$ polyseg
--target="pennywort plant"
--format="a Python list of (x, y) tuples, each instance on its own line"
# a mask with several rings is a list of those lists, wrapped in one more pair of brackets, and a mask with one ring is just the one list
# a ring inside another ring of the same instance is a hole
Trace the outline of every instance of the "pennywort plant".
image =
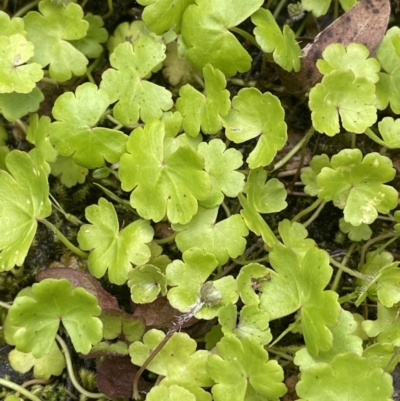
[[(399, 360), (400, 271), (393, 250), (400, 231), (396, 169), (392, 160), (400, 146), (399, 100), (400, 28), (387, 26), (391, 8), (388, 0), (344, 0), (334, 3), (335, 22), (324, 30), (309, 48), (300, 49), (299, 38), (306, 26), (302, 17), (326, 15), (331, 1), (304, 0), (290, 5), (286, 23), (284, 2), (257, 0), (140, 0), (135, 19), (105, 28), (101, 10), (88, 2), (44, 0), (28, 4), (14, 15), (0, 10), (0, 108), (2, 116), (0, 159), (0, 290), (8, 286), (11, 304), (0, 302), (8, 311), (2, 328), (6, 342), (15, 347), (9, 354), (10, 363), (19, 373), (32, 369), (36, 379), (60, 375), (65, 367), (77, 391), (87, 398), (175, 399), (192, 401), (259, 400), (277, 401), (289, 391), (305, 401), (325, 399), (387, 401), (394, 391), (390, 374)], [(68, 337), (72, 350), (96, 361), (98, 393), (81, 387), (64, 340)], [(32, 260), (30, 252), (41, 245), (42, 233), (50, 230), (58, 240), (51, 241), (53, 269)], [(360, 19), (365, 26), (384, 27), (373, 43), (357, 29)], [(25, 147), (16, 150), (8, 133), (13, 123), (22, 133)], [(327, 232), (323, 217), (330, 212), (340, 236)], [(141, 377), (144, 369), (159, 377), (156, 383), (148, 384)], [(334, 246), (320, 239), (318, 232), (342, 239)], [(32, 274), (37, 282), (31, 285), (19, 279), (21, 271)], [(301, 137), (294, 135), (295, 121), (303, 119)], [(18, 385), (1, 378), (0, 385), (19, 391)], [(294, 389), (284, 383), (290, 373), (298, 381)], [(41, 397), (21, 388), (24, 397), (36, 401)], [(108, 0), (108, 16), (119, 13)], [(9, 401), (17, 398), (11, 391), (4, 393)], [(319, 141), (326, 143), (328, 151), (320, 151)], [(123, 299), (127, 293), (134, 310)]]

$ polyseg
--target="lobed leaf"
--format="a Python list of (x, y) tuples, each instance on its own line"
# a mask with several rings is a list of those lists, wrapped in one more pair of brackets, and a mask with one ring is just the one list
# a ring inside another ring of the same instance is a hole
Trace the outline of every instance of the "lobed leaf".
[(89, 23), (83, 19), (83, 10), (78, 4), (70, 3), (64, 7), (59, 7), (50, 1), (41, 1), (38, 6), (40, 12), (34, 11), (30, 11), (24, 18), (24, 22), (28, 40), (32, 42), (35, 46), (35, 53), (31, 60), (40, 64), (43, 68), (49, 65), (49, 71), (50, 77), (60, 82), (64, 82), (71, 79), (72, 75), (80, 76), (85, 73), (88, 62), (87, 58), (68, 41), (78, 40), (86, 36), (89, 25)]
[(271, 276), (269, 280), (261, 283), (260, 308), (268, 313), (271, 320), (286, 316), (300, 309), (303, 334), (310, 355), (316, 356), (331, 349), (333, 338), (329, 328), (337, 323), (340, 311), (340, 305), (337, 300), (338, 294), (332, 291), (323, 291), (331, 278), (332, 270), (329, 264), (329, 258), (326, 252), (314, 247), (310, 248), (303, 258), (299, 258), (293, 250), (277, 242), (272, 249), (270, 256), (270, 262), (275, 271), (269, 270)]
[(240, 0), (196, 0), (196, 4), (192, 4), (188, 6), (183, 16), (181, 30), (183, 40), (186, 44), (187, 50), (186, 56), (195, 67), (200, 70), (208, 63), (221, 71), (228, 76), (232, 76), (239, 72), (246, 72), (250, 67), (251, 57), (238, 41), (233, 34), (229, 32), (229, 28), (237, 26), (251, 15), (263, 4), (263, 0), (250, 0), (243, 2)]
[(43, 72), (41, 66), (37, 63), (25, 64), (32, 58), (34, 51), (34, 46), (32, 42), (27, 41), (23, 35), (19, 34), (14, 34), (9, 37), (5, 36), (0, 36), (0, 93), (9, 93), (14, 92), (28, 94), (36, 87), (36, 82), (40, 80), (43, 76)]
[(354, 226), (358, 226), (363, 223), (370, 224), (377, 218), (378, 212), (386, 214), (397, 205), (397, 191), (391, 187), (382, 183), (390, 181), (394, 178), (395, 172), (390, 159), (377, 153), (369, 153), (363, 158), (360, 149), (344, 149), (332, 157), (331, 162), (331, 167), (326, 167), (322, 169), (317, 178), (318, 185), (320, 189), (318, 196), (326, 201), (333, 200), (335, 205), (344, 210), (344, 217), (345, 221), (350, 223)]
[(219, 139), (214, 139), (207, 143), (201, 142), (198, 147), (198, 153), (203, 156), (205, 163), (205, 171), (210, 175), (211, 187), (211, 192), (206, 200), (200, 202), (202, 206), (211, 208), (221, 204), (224, 199), (224, 195), (234, 198), (243, 190), (245, 177), (241, 172), (234, 171), (243, 165), (242, 155), (237, 149), (227, 149), (224, 143)]
[[(111, 68), (103, 72), (102, 81), (99, 87), (104, 90), (109, 94), (111, 103), (117, 102), (113, 109), (114, 117), (124, 125), (131, 125), (136, 123), (140, 119), (145, 122), (161, 118), (163, 112), (168, 110), (173, 106), (172, 96), (170, 92), (164, 88), (144, 79), (152, 70), (156, 66), (165, 59), (165, 45), (150, 36), (143, 36), (134, 42), (133, 46), (129, 43), (123, 43), (117, 46), (110, 57)], [(125, 84), (129, 81), (129, 85)]]
[(221, 117), (225, 117), (228, 113), (230, 109), (230, 94), (226, 87), (226, 82), (224, 74), (220, 71), (216, 69), (215, 70), (211, 64), (207, 64), (203, 69), (203, 73), (205, 84), (204, 94), (195, 89), (192, 85), (188, 84), (182, 86), (179, 92), (180, 97), (176, 100), (176, 110), (180, 112), (184, 118), (182, 124), (184, 129), (187, 134), (194, 137), (197, 136), (201, 129), (204, 134), (216, 134), (222, 127), (222, 121)]
[(377, 116), (374, 104), (375, 98), (375, 87), (373, 83), (364, 77), (356, 77), (352, 71), (348, 70), (345, 71), (335, 70), (323, 78), (321, 83), (317, 84), (310, 92), (309, 106), (313, 114), (311, 114), (313, 125), (317, 131), (332, 136), (340, 132), (339, 117), (340, 116), (343, 127), (350, 132), (358, 133), (362, 133), (369, 127), (376, 122)]
[(110, 282), (121, 285), (127, 281), (128, 274), (132, 269), (132, 264), (141, 265), (146, 263), (150, 258), (150, 250), (146, 244), (152, 240), (154, 233), (149, 221), (141, 220), (137, 220), (127, 225), (124, 229), (120, 230), (117, 216), (114, 208), (112, 204), (103, 198), (100, 198), (98, 205), (92, 205), (87, 207), (85, 212), (86, 218), (91, 224), (82, 225), (78, 233), (78, 241), (82, 249), (87, 250), (91, 250), (88, 260), (89, 271), (95, 278), (101, 278), (108, 270), (108, 278)]
[(253, 14), (251, 18), (256, 27), (254, 30), (255, 37), (261, 48), (266, 53), (273, 53), (273, 58), (276, 63), (285, 70), (298, 72), (300, 69), (300, 59), (302, 55), (301, 49), (295, 38), (295, 34), (288, 25), (284, 25), (283, 32), (282, 32), (270, 11), (261, 7), (260, 9)]
[(213, 253), (217, 259), (219, 264), (222, 265), (228, 261), (229, 257), (236, 258), (244, 252), (246, 244), (245, 238), (248, 234), (247, 228), (241, 216), (237, 214), (233, 215), (222, 221), (216, 222), (219, 207), (215, 207), (210, 210), (200, 206), (197, 213), (189, 223), (185, 224), (173, 224), (172, 227), (178, 233), (175, 238), (178, 248), (183, 252), (195, 246), (204, 250), (204, 251)]
[(287, 392), (286, 386), (282, 383), (283, 379), (283, 371), (280, 365), (274, 360), (269, 360), (269, 356), (267, 352), (260, 344), (253, 340), (246, 338), (240, 340), (233, 335), (225, 335), (217, 345), (218, 354), (210, 355), (207, 361), (207, 370), (211, 377), (216, 383), (211, 390), (215, 401), (252, 399), (276, 401)]
[(95, 297), (82, 288), (73, 289), (71, 283), (65, 279), (58, 280), (52, 279), (46, 279), (38, 283), (34, 284), (30, 294), (18, 296), (9, 311), (10, 323), (19, 328), (13, 336), (18, 350), (24, 352), (31, 352), (35, 358), (40, 358), (51, 352), (60, 323), (62, 322), (70, 337), (76, 351), (86, 354), (90, 351), (92, 345), (100, 341), (102, 337), (102, 322), (96, 317), (100, 315), (101, 310)]
[(168, 146), (168, 139), (165, 124), (159, 121), (153, 121), (142, 128), (135, 129), (130, 136), (127, 145), (128, 153), (122, 155), (119, 170), (123, 190), (128, 191), (133, 190), (130, 199), (131, 204), (137, 211), (140, 216), (146, 219), (151, 219), (157, 222), (162, 220), (166, 214), (171, 223), (187, 224), (197, 212), (198, 206), (198, 200), (206, 199), (210, 190), (210, 180), (208, 174), (203, 170), (204, 164), (203, 158), (190, 146), (177, 144), (176, 150)]

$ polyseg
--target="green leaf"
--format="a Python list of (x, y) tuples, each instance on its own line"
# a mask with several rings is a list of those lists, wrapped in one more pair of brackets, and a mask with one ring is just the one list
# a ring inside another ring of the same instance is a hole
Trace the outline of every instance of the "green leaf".
[(392, 166), (390, 159), (377, 153), (369, 153), (362, 160), (362, 152), (358, 149), (344, 149), (332, 157), (331, 162), (331, 167), (324, 167), (317, 178), (318, 185), (320, 189), (318, 196), (325, 201), (333, 200), (334, 205), (344, 210), (344, 217), (345, 221), (350, 223), (354, 226), (358, 226), (363, 223), (370, 224), (377, 218), (378, 212), (386, 214), (397, 205), (398, 194), (394, 188), (382, 183), (391, 181), (395, 175), (395, 170)]
[(52, 175), (59, 177), (62, 184), (69, 188), (74, 186), (79, 183), (81, 184), (85, 182), (86, 177), (89, 170), (75, 163), (72, 156), (66, 157), (58, 155), (57, 159), (54, 163), (50, 163)]
[(233, 34), (229, 32), (229, 28), (233, 28), (241, 23), (257, 10), (263, 4), (263, 0), (250, 0), (243, 2), (240, 0), (197, 0), (195, 4), (190, 5), (186, 10), (183, 16), (182, 25), (182, 36), (187, 48), (187, 58), (196, 68), (200, 70), (208, 63), (220, 70), (227, 76), (232, 76), (239, 72), (244, 72), (250, 69), (251, 63), (251, 57), (238, 41)]
[(172, 385), (169, 387), (162, 385), (154, 386), (151, 390), (147, 395), (146, 398), (147, 401), (157, 401), (161, 400), (166, 401), (177, 401), (175, 400), (184, 401), (196, 401), (196, 396), (192, 393), (186, 389), (180, 386), (176, 385)]
[[(394, 259), (392, 253), (384, 251), (382, 252), (375, 251), (367, 253), (366, 258), (366, 263), (361, 267), (361, 272), (370, 277), (366, 280), (357, 279), (357, 283), (359, 292), (359, 296), (356, 302), (356, 305), (359, 306), (365, 299), (367, 297), (374, 302), (378, 301), (377, 291), (380, 286), (378, 281), (381, 277), (380, 272), (383, 268), (391, 265)], [(385, 305), (392, 308), (393, 304), (389, 305)], [(389, 267), (389, 271), (391, 270)]]
[(162, 41), (162, 37), (154, 34), (150, 31), (142, 20), (136, 20), (131, 23), (126, 22), (119, 24), (110, 37), (107, 43), (107, 48), (109, 51), (109, 53), (112, 53), (118, 45), (125, 42), (129, 42), (133, 45), (140, 37), (146, 36), (150, 36), (154, 39), (158, 41)]
[(224, 125), (226, 129), (226, 136), (235, 143), (242, 143), (261, 135), (256, 146), (247, 159), (250, 168), (253, 169), (269, 165), (273, 160), (278, 150), (282, 149), (287, 139), (286, 124), (284, 121), (284, 111), (278, 98), (268, 92), (262, 94), (258, 89), (252, 88), (246, 88), (240, 90), (238, 95), (233, 98), (232, 104), (232, 108), (228, 114), (224, 119)]
[(311, 114), (313, 125), (317, 131), (332, 136), (340, 132), (339, 117), (340, 116), (343, 127), (348, 131), (356, 133), (362, 133), (369, 127), (376, 122), (377, 116), (374, 104), (375, 98), (375, 87), (373, 83), (364, 77), (356, 77), (352, 71), (340, 71), (336, 70), (323, 77), (322, 82), (317, 84), (310, 92), (309, 106), (313, 114)]
[(378, 73), (381, 67), (378, 61), (374, 58), (368, 58), (369, 54), (369, 51), (367, 47), (359, 43), (350, 43), (346, 48), (340, 43), (334, 43), (326, 47), (322, 54), (323, 60), (318, 60), (316, 65), (320, 72), (325, 75), (330, 73), (335, 70), (345, 71), (347, 70), (351, 70), (356, 78), (363, 77), (374, 83), (378, 82), (379, 78)]
[(87, 57), (90, 58), (96, 58), (100, 56), (104, 49), (101, 43), (107, 42), (108, 36), (107, 30), (103, 27), (104, 23), (102, 18), (100, 16), (89, 13), (82, 18), (89, 23), (89, 27), (86, 36), (78, 40), (70, 40), (70, 42), (73, 46)]
[(120, 285), (125, 283), (132, 268), (132, 264), (141, 265), (147, 262), (150, 257), (150, 250), (145, 244), (151, 241), (154, 233), (149, 221), (141, 220), (137, 220), (127, 225), (124, 229), (120, 230), (117, 215), (112, 204), (103, 198), (100, 198), (98, 206), (94, 205), (87, 207), (85, 212), (86, 218), (91, 224), (86, 224), (81, 227), (78, 233), (78, 241), (82, 249), (87, 250), (92, 250), (89, 256), (88, 263), (89, 269), (92, 275), (97, 278), (102, 277), (108, 269), (108, 277), (111, 283), (119, 284)]
[(0, 225), (2, 233), (0, 237), (0, 271), (11, 270), (15, 265), (20, 266), (22, 265), (35, 235), (37, 227), (37, 219), (43, 219), (47, 217), (51, 214), (51, 205), (48, 197), (49, 191), (46, 173), (41, 170), (37, 169), (29, 155), (20, 151), (14, 150), (6, 156), (6, 163), (9, 173), (3, 170), (0, 171)]
[(324, 363), (317, 364), (307, 370), (302, 374), (300, 382), (296, 386), (296, 392), (300, 397), (299, 401), (345, 401), (352, 400), (375, 401), (388, 401), (393, 393), (392, 378), (380, 368), (370, 368), (367, 359), (361, 357), (354, 353), (346, 353), (337, 356), (330, 364)]
[(391, 149), (395, 149), (400, 148), (400, 119), (395, 120), (391, 117), (384, 117), (378, 124), (378, 128), (382, 139), (377, 136), (374, 132), (368, 132), (368, 136), (376, 142), (381, 145), (387, 148)]
[(241, 268), (238, 277), (237, 276), (238, 289), (241, 299), (245, 305), (258, 305), (260, 302), (259, 296), (256, 292), (264, 281), (268, 281), (270, 278), (270, 273), (265, 266), (257, 263), (249, 263)]
[(172, 28), (178, 33), (180, 32), (182, 21), (182, 17), (188, 6), (196, 2), (193, 0), (139, 0), (138, 3), (146, 7), (145, 8), (142, 15), (143, 20), (149, 28), (152, 31), (159, 35), (160, 35)]
[(216, 222), (219, 207), (208, 209), (199, 206), (198, 212), (191, 221), (185, 225), (179, 224), (173, 224), (172, 228), (179, 233), (174, 238), (179, 249), (183, 252), (195, 246), (200, 248), (215, 255), (220, 265), (224, 264), (228, 261), (229, 257), (236, 258), (244, 252), (246, 245), (246, 241), (245, 237), (249, 234), (247, 228), (242, 218), (239, 214), (233, 215), (222, 221)]
[(259, 344), (256, 341), (246, 338), (241, 341), (233, 335), (225, 335), (217, 345), (218, 355), (210, 355), (207, 361), (207, 371), (217, 384), (214, 385), (211, 390), (215, 401), (234, 400), (261, 400), (278, 401), (281, 396), (287, 392), (286, 386), (282, 383), (283, 379), (283, 371), (280, 365), (274, 360), (270, 360), (267, 351)]
[[(149, 36), (143, 36), (136, 41), (133, 46), (129, 43), (119, 44), (110, 57), (111, 68), (105, 71), (102, 76), (101, 88), (108, 92), (111, 99), (111, 103), (118, 101), (113, 110), (115, 118), (125, 125), (131, 125), (136, 123), (140, 119), (145, 122), (161, 118), (163, 111), (169, 110), (173, 105), (171, 93), (164, 88), (144, 79), (152, 70), (156, 66), (165, 59), (165, 45)], [(129, 85), (125, 84), (129, 81)]]
[(380, 343), (390, 343), (397, 347), (400, 347), (400, 329), (399, 308), (400, 307), (396, 306), (389, 308), (386, 307), (378, 301), (377, 306), (377, 319), (373, 321), (374, 320), (366, 320), (362, 322), (362, 328), (366, 333), (370, 337), (377, 337), (377, 341)]
[(14, 122), (22, 117), (26, 115), (30, 112), (35, 112), (39, 109), (40, 103), (44, 100), (44, 96), (42, 92), (38, 88), (34, 88), (31, 92), (26, 94), (13, 92), (8, 94), (0, 94), (0, 105), (3, 116), (10, 122)]
[(76, 351), (86, 354), (90, 351), (92, 345), (100, 341), (102, 337), (102, 323), (96, 316), (100, 315), (101, 310), (95, 297), (82, 288), (73, 289), (71, 283), (67, 280), (46, 279), (33, 285), (31, 295), (17, 297), (9, 311), (11, 324), (21, 328), (13, 335), (18, 350), (24, 352), (31, 352), (35, 358), (39, 358), (51, 352), (60, 323), (62, 322), (70, 337)]
[[(187, 384), (194, 386), (209, 387), (214, 383), (208, 374), (205, 367), (209, 352), (204, 350), (196, 351), (197, 342), (184, 333), (174, 333), (166, 344), (148, 365), (146, 369), (159, 375), (165, 376), (176, 384), (182, 385)], [(151, 329), (143, 337), (143, 342), (134, 342), (129, 348), (132, 363), (139, 366), (143, 364), (154, 348), (161, 342), (165, 335), (162, 331)]]
[(287, 193), (284, 185), (277, 179), (273, 178), (265, 182), (267, 178), (267, 172), (262, 168), (256, 168), (258, 169), (250, 170), (244, 192), (248, 195), (248, 199), (259, 213), (273, 213), (281, 211), (287, 207), (286, 199)]
[(49, 353), (40, 358), (36, 358), (30, 353), (23, 353), (14, 348), (9, 354), (9, 359), (11, 367), (18, 372), (23, 374), (26, 373), (33, 368), (33, 374), (35, 379), (41, 379), (48, 380), (52, 376), (60, 376), (66, 365), (63, 353), (59, 349), (56, 342), (54, 341)]
[(333, 339), (332, 334), (328, 327), (332, 327), (337, 323), (341, 308), (337, 300), (338, 294), (332, 290), (324, 291), (332, 276), (332, 269), (329, 265), (329, 255), (324, 251), (314, 247), (308, 250), (302, 259), (292, 250), (277, 242), (270, 254), (270, 262), (275, 271), (268, 269), (271, 275), (270, 280), (261, 284), (260, 308), (268, 313), (271, 320), (286, 316), (300, 309), (300, 314), (305, 342), (310, 355), (316, 356), (331, 349)]
[(308, 251), (316, 246), (315, 242), (312, 238), (307, 238), (308, 234), (307, 230), (302, 224), (295, 222), (291, 222), (286, 219), (279, 223), (278, 229), (282, 239), (283, 243), (295, 253), (299, 259), (299, 260), (303, 260)]
[(367, 358), (367, 360), (371, 369), (379, 367), (383, 369), (385, 372), (390, 373), (394, 371), (400, 359), (400, 354), (395, 348), (393, 344), (385, 344), (377, 343), (373, 344), (364, 350), (363, 357)]
[(15, 34), (20, 34), (24, 36), (26, 36), (26, 32), (24, 30), (24, 22), (22, 18), (17, 17), (13, 17), (10, 20), (10, 16), (6, 13), (4, 11), (0, 11), (0, 31), (2, 36), (8, 36), (8, 37)]
[(221, 139), (214, 139), (207, 143), (201, 142), (198, 147), (199, 154), (202, 155), (205, 161), (205, 171), (210, 175), (211, 185), (211, 192), (206, 200), (201, 201), (201, 205), (205, 207), (211, 208), (221, 204), (224, 199), (224, 195), (233, 198), (237, 196), (243, 190), (245, 177), (241, 172), (234, 171), (243, 165), (241, 152), (233, 148), (226, 150), (226, 146)]
[(40, 12), (34, 11), (30, 11), (24, 18), (25, 28), (27, 32), (27, 37), (35, 46), (35, 54), (30, 61), (39, 63), (43, 67), (49, 66), (49, 71), (50, 77), (58, 81), (63, 82), (71, 79), (72, 75), (80, 76), (85, 73), (88, 62), (87, 58), (68, 41), (78, 40), (86, 36), (89, 25), (89, 23), (83, 19), (83, 10), (78, 4), (70, 3), (65, 7), (59, 7), (49, 1), (41, 1), (38, 6)]
[(226, 87), (226, 82), (224, 74), (220, 71), (216, 69), (215, 70), (211, 64), (207, 64), (203, 69), (203, 73), (205, 84), (204, 94), (195, 89), (192, 85), (188, 84), (182, 86), (179, 92), (180, 96), (176, 103), (176, 109), (183, 115), (183, 127), (186, 133), (191, 136), (197, 136), (201, 129), (204, 134), (216, 134), (222, 127), (222, 121), (221, 117), (225, 117), (228, 113), (230, 109), (230, 94)]
[(26, 139), (36, 147), (29, 152), (30, 157), (35, 161), (35, 165), (42, 168), (46, 172), (47, 176), (50, 172), (50, 166), (47, 162), (55, 162), (58, 154), (50, 142), (50, 137), (49, 139), (51, 121), (49, 117), (43, 116), (39, 119), (38, 114), (33, 114), (30, 119)]
[(319, 363), (324, 362), (330, 364), (335, 356), (348, 352), (352, 352), (361, 356), (363, 352), (362, 339), (353, 334), (357, 327), (357, 323), (351, 313), (345, 310), (341, 310), (338, 323), (331, 328), (333, 339), (332, 348), (325, 352), (320, 352), (318, 356), (313, 357), (308, 351), (306, 347), (297, 352), (295, 356), (294, 363), (299, 366), (302, 372)]
[(159, 268), (150, 264), (146, 264), (146, 265), (134, 268), (133, 270), (128, 273), (128, 287), (130, 287), (132, 301), (137, 304), (144, 303), (150, 303), (154, 301), (160, 293), (164, 296), (167, 292), (166, 283), (166, 278)]
[(310, 168), (306, 168), (301, 174), (301, 181), (305, 184), (304, 191), (308, 194), (314, 196), (318, 195), (319, 187), (317, 181), (317, 177), (324, 167), (331, 167), (331, 164), (329, 158), (326, 154), (318, 155), (314, 156), (310, 162)]
[(351, 224), (345, 221), (343, 217), (339, 221), (339, 227), (342, 232), (348, 234), (349, 239), (353, 241), (362, 241), (362, 240), (366, 241), (370, 239), (371, 238), (372, 232), (371, 228), (367, 224), (363, 223), (362, 224), (358, 226), (354, 226)]
[(247, 227), (253, 232), (257, 235), (262, 237), (263, 241), (269, 246), (267, 247), (271, 247), (278, 241), (275, 235), (271, 229), (262, 217), (257, 211), (254, 206), (243, 194), (239, 194), (239, 199), (243, 209), (239, 212), (245, 221)]
[(218, 313), (220, 323), (222, 327), (222, 332), (226, 335), (230, 333), (234, 335), (241, 340), (245, 338), (253, 339), (262, 345), (266, 345), (273, 339), (269, 327), (269, 318), (268, 313), (259, 309), (257, 305), (247, 305), (242, 308), (240, 312), (239, 320), (237, 323), (237, 305), (228, 304), (220, 309)]
[(198, 207), (198, 200), (206, 199), (210, 190), (210, 181), (207, 173), (203, 171), (204, 163), (203, 158), (190, 146), (180, 146), (171, 153), (167, 152), (166, 143), (168, 137), (163, 123), (159, 121), (154, 121), (141, 128), (135, 129), (130, 135), (127, 145), (128, 153), (122, 155), (119, 172), (123, 190), (128, 191), (133, 190), (130, 199), (131, 205), (136, 209), (140, 216), (146, 219), (151, 219), (157, 222), (162, 220), (166, 214), (171, 222), (184, 224), (190, 221), (197, 211)]
[(386, 109), (389, 103), (394, 113), (399, 114), (400, 110), (400, 55), (396, 51), (395, 42), (400, 36), (400, 27), (394, 26), (387, 31), (381, 42), (379, 47), (376, 52), (376, 56), (382, 67), (385, 72), (380, 73), (376, 91), (377, 97), (377, 108), (381, 110)]
[(103, 338), (107, 340), (112, 340), (122, 336), (126, 341), (131, 342), (137, 341), (141, 339), (145, 331), (145, 324), (143, 320), (130, 314), (117, 309), (103, 309), (100, 318), (103, 324)]
[[(319, 17), (326, 14), (328, 10), (331, 3), (331, 0), (302, 0), (302, 4), (305, 10), (309, 11), (313, 11), (312, 12), (315, 17)], [(357, 0), (339, 0), (340, 3), (343, 9), (346, 11), (350, 8), (355, 4)]]
[(43, 72), (41, 66), (36, 63), (25, 64), (32, 58), (34, 46), (31, 42), (27, 41), (23, 35), (19, 34), (15, 34), (8, 37), (4, 36), (0, 36), (0, 93), (9, 93), (13, 92), (22, 93), (29, 93), (35, 88), (36, 84), (43, 76)]
[(265, 53), (273, 53), (274, 60), (279, 66), (288, 71), (293, 71), (298, 72), (300, 69), (300, 57), (303, 55), (300, 47), (296, 40), (294, 33), (288, 25), (284, 25), (283, 34), (271, 12), (266, 9), (261, 8), (250, 17), (256, 26), (254, 32), (257, 42)]
[(58, 97), (54, 105), (52, 112), (54, 117), (57, 121), (51, 124), (51, 141), (62, 156), (69, 156), (73, 155), (73, 160), (81, 166), (88, 168), (102, 167), (106, 159), (110, 163), (117, 163), (125, 150), (128, 138), (123, 132), (112, 129), (96, 126), (105, 111), (110, 104), (110, 100), (106, 92), (90, 82), (79, 85), (75, 92), (75, 96), (72, 92), (67, 92)]
[(198, 248), (192, 248), (182, 254), (183, 261), (179, 260), (175, 260), (167, 266), (166, 274), (168, 285), (173, 287), (168, 292), (167, 297), (171, 305), (175, 308), (184, 313), (193, 313), (196, 318), (210, 320), (216, 316), (220, 307), (229, 303), (235, 303), (238, 299), (238, 295), (236, 289), (236, 282), (231, 275), (214, 281), (205, 282), (207, 279), (216, 268), (218, 264), (215, 256), (211, 253), (207, 253)]

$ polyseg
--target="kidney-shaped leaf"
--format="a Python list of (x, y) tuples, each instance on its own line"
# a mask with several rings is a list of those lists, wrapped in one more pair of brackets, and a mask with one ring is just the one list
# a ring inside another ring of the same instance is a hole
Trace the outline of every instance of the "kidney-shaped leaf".
[(15, 344), (18, 350), (24, 352), (31, 352), (35, 358), (40, 358), (51, 351), (61, 322), (67, 331), (76, 351), (86, 354), (90, 351), (92, 344), (98, 343), (102, 337), (102, 324), (98, 317), (101, 311), (96, 298), (81, 287), (73, 289), (71, 283), (67, 280), (46, 279), (33, 285), (30, 294), (17, 297), (9, 311), (10, 323), (19, 328), (14, 335)]
[(256, 146), (247, 159), (250, 168), (253, 169), (266, 166), (271, 163), (276, 154), (284, 145), (287, 139), (286, 123), (284, 121), (284, 111), (278, 98), (270, 93), (262, 93), (258, 90), (254, 88), (246, 88), (241, 90), (237, 96), (235, 96), (232, 102), (232, 108), (228, 114), (224, 119), (224, 125), (226, 129), (226, 136), (235, 143), (241, 143), (256, 137), (260, 136)]
[(331, 167), (324, 167), (317, 177), (317, 182), (320, 189), (318, 196), (326, 201), (332, 200), (336, 206), (344, 210), (344, 219), (354, 226), (358, 226), (363, 223), (370, 224), (377, 218), (378, 212), (386, 214), (398, 204), (398, 193), (393, 187), (382, 184), (392, 180), (395, 175), (395, 171), (389, 158), (374, 152), (368, 154), (363, 158), (360, 149), (344, 149), (332, 157), (331, 162)]

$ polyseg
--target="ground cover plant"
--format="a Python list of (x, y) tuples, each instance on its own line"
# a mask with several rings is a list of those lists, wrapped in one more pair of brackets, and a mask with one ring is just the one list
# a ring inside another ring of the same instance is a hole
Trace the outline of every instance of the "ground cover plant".
[(3, 349), (13, 369), (22, 374), (32, 370), (33, 380), (23, 384), (7, 376), (0, 378), (1, 396), (4, 400), (130, 399), (200, 401), (355, 400), (388, 401), (394, 393), (391, 374), (400, 359), (400, 273), (396, 243), (400, 230), (398, 204), (400, 129), (400, 29), (396, 26), (399, 4), (385, 0), (305, 0), (298, 2), (251, 0), (191, 0), (89, 1), (47, 0), (28, 2), (4, 1), (0, 17), (0, 229), (0, 288)]

